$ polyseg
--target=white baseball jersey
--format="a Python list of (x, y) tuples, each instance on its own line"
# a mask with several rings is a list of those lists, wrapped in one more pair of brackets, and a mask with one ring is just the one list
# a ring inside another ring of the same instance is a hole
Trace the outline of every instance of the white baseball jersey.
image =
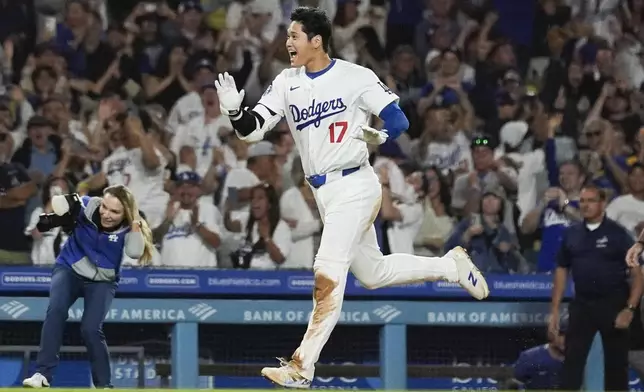
[(266, 119), (272, 117), (267, 109), (286, 118), (302, 160), (305, 175), (323, 174), (339, 170), (362, 166), (368, 162), (369, 155), (366, 143), (350, 137), (362, 125), (369, 124), (371, 114), (377, 115), (390, 103), (399, 99), (370, 69), (335, 58), (329, 67), (312, 75), (307, 75), (304, 67), (287, 69), (279, 74), (265, 92), (254, 110)]
[[(198, 267), (217, 268), (217, 257), (216, 250), (205, 243), (199, 234), (197, 234), (191, 226), (191, 221), (193, 212), (191, 210), (179, 209), (168, 231), (164, 236), (161, 254), (161, 258), (163, 266), (180, 267)], [(203, 224), (205, 228), (214, 233), (220, 234), (223, 223), (223, 219), (218, 209), (210, 202), (200, 198), (199, 202), (199, 222)]]
[(154, 170), (145, 169), (142, 158), (142, 152), (140, 148), (128, 149), (124, 147), (118, 147), (102, 163), (102, 170), (107, 179), (108, 185), (124, 185), (128, 187), (134, 196), (140, 209), (146, 214), (146, 219), (151, 228), (156, 228), (162, 221), (169, 196), (164, 190), (166, 160), (159, 151), (155, 150), (160, 160), (160, 166)]
[(203, 178), (208, 171), (212, 164), (213, 154), (213, 148), (221, 146), (220, 130), (233, 130), (232, 125), (228, 117), (222, 115), (206, 124), (205, 119), (203, 115), (198, 115), (186, 124), (179, 127), (171, 143), (171, 151), (178, 156), (182, 147), (186, 146), (193, 148), (196, 156), (197, 165), (196, 172)]
[(179, 126), (187, 124), (191, 120), (203, 114), (204, 110), (201, 98), (198, 92), (193, 91), (186, 94), (179, 99), (172, 108), (167, 120), (166, 131), (173, 135), (177, 132)]

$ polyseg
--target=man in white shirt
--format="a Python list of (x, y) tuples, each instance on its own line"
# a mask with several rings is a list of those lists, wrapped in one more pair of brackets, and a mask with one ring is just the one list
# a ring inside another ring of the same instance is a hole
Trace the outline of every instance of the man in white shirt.
[(407, 160), (408, 158), (403, 152), (396, 140), (389, 139), (378, 147), (378, 155), (375, 160), (373, 165), (375, 173), (382, 173), (386, 170), (389, 190), (395, 198), (400, 198), (404, 193), (407, 187), (404, 174), (399, 165)]
[(529, 152), (521, 153), (518, 151), (528, 132), (528, 124), (524, 121), (510, 121), (503, 126), (500, 131), (500, 145), (495, 151), (495, 158), (508, 162), (507, 169), (515, 171), (517, 180), (517, 203), (520, 213), (519, 223), (521, 223), (526, 215), (537, 205), (537, 201), (540, 194), (539, 178), (546, 177), (545, 155), (543, 149), (539, 148)]
[(174, 136), (181, 125), (185, 125), (191, 120), (204, 114), (204, 109), (200, 95), (199, 88), (214, 81), (214, 66), (208, 59), (203, 59), (195, 64), (192, 75), (192, 79), (194, 90), (186, 94), (178, 100), (172, 109), (168, 118), (166, 128), (167, 132)]
[(423, 218), (423, 211), (421, 200), (425, 193), (428, 186), (423, 174), (414, 165), (404, 164), (400, 170), (403, 176), (404, 188), (397, 196), (390, 187), (390, 177), (386, 166), (382, 166), (378, 173), (382, 188), (382, 201), (380, 215), (385, 230), (382, 248), (383, 254), (400, 253), (414, 254), (414, 240), (422, 224)]
[(201, 179), (196, 172), (187, 171), (178, 174), (177, 188), (175, 196), (168, 204), (164, 221), (154, 232), (156, 239), (162, 241), (161, 261), (163, 266), (182, 267), (202, 267), (213, 268), (217, 267), (217, 256), (216, 249), (220, 246), (221, 215), (216, 207), (212, 203), (200, 198), (200, 187)]
[(164, 188), (166, 176), (165, 169), (167, 162), (164, 156), (156, 146), (151, 136), (144, 131), (141, 120), (133, 116), (129, 116), (122, 126), (123, 130), (115, 131), (111, 135), (122, 141), (102, 163), (101, 171), (84, 181), (78, 184), (78, 192), (82, 194), (92, 190), (97, 190), (107, 185), (125, 185), (130, 189), (138, 202), (140, 209), (145, 212), (148, 223), (153, 230), (162, 222), (164, 209), (169, 197)]
[(239, 211), (247, 212), (250, 199), (251, 189), (262, 182), (266, 182), (271, 183), (275, 176), (276, 168), (275, 160), (276, 156), (274, 146), (269, 142), (261, 141), (250, 146), (248, 152), (247, 164), (245, 168), (240, 168), (229, 171), (223, 186), (220, 207), (223, 210), (229, 197), (233, 197), (230, 201), (232, 205), (241, 205)]
[(219, 102), (214, 84), (208, 83), (201, 87), (197, 96), (200, 100), (198, 105), (204, 110), (196, 115), (184, 125), (179, 126), (171, 144), (171, 150), (178, 158), (178, 163), (193, 166), (192, 170), (198, 173), (203, 179), (213, 163), (215, 149), (221, 146), (221, 136), (232, 132), (232, 126), (227, 116), (222, 116), (219, 107)]
[(624, 226), (634, 238), (641, 232), (644, 225), (644, 164), (637, 162), (629, 168), (628, 182), (630, 193), (613, 199), (607, 207), (606, 212), (607, 216)]

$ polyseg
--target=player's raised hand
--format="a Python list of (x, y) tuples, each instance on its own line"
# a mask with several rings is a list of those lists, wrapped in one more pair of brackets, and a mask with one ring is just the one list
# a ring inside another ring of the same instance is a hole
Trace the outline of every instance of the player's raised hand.
[(215, 85), (219, 99), (221, 112), (226, 115), (229, 116), (237, 114), (239, 111), (245, 95), (245, 90), (238, 91), (233, 77), (226, 72), (218, 75), (218, 80), (215, 81)]
[(369, 144), (378, 145), (382, 144), (388, 139), (388, 135), (385, 131), (381, 131), (366, 125), (361, 125), (351, 136), (356, 139), (361, 140)]

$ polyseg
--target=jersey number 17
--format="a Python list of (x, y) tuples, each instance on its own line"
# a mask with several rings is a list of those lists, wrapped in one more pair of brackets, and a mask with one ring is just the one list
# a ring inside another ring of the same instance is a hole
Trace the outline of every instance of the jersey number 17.
[(329, 133), (330, 143), (340, 143), (343, 139), (346, 132), (348, 128), (348, 121), (339, 121), (332, 123), (329, 127)]

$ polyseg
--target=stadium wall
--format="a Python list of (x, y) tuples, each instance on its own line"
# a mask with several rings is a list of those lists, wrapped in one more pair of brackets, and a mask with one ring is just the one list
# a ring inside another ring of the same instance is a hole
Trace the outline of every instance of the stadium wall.
[[(347, 300), (344, 305), (340, 322), (341, 326), (357, 326), (379, 328), (379, 362), (381, 378), (375, 387), (399, 390), (409, 387), (407, 376), (408, 352), (408, 330), (415, 327), (475, 328), (488, 329), (544, 328), (547, 322), (549, 305), (544, 302), (452, 302), (386, 301), (379, 300), (367, 301)], [(237, 300), (161, 299), (117, 298), (107, 316), (107, 323), (154, 324), (165, 324), (172, 325), (170, 330), (172, 374), (172, 386), (176, 388), (194, 388), (203, 387), (198, 374), (200, 326), (221, 325), (231, 325), (304, 326), (307, 322), (311, 306), (310, 300)], [(44, 318), (48, 299), (40, 297), (0, 297), (0, 320), (6, 323), (40, 322)], [(588, 362), (586, 389), (601, 390), (603, 372), (600, 347), (596, 344)], [(79, 299), (69, 311), (69, 321), (79, 322), (83, 313), (83, 301)], [(431, 342), (431, 334), (426, 337)]]

